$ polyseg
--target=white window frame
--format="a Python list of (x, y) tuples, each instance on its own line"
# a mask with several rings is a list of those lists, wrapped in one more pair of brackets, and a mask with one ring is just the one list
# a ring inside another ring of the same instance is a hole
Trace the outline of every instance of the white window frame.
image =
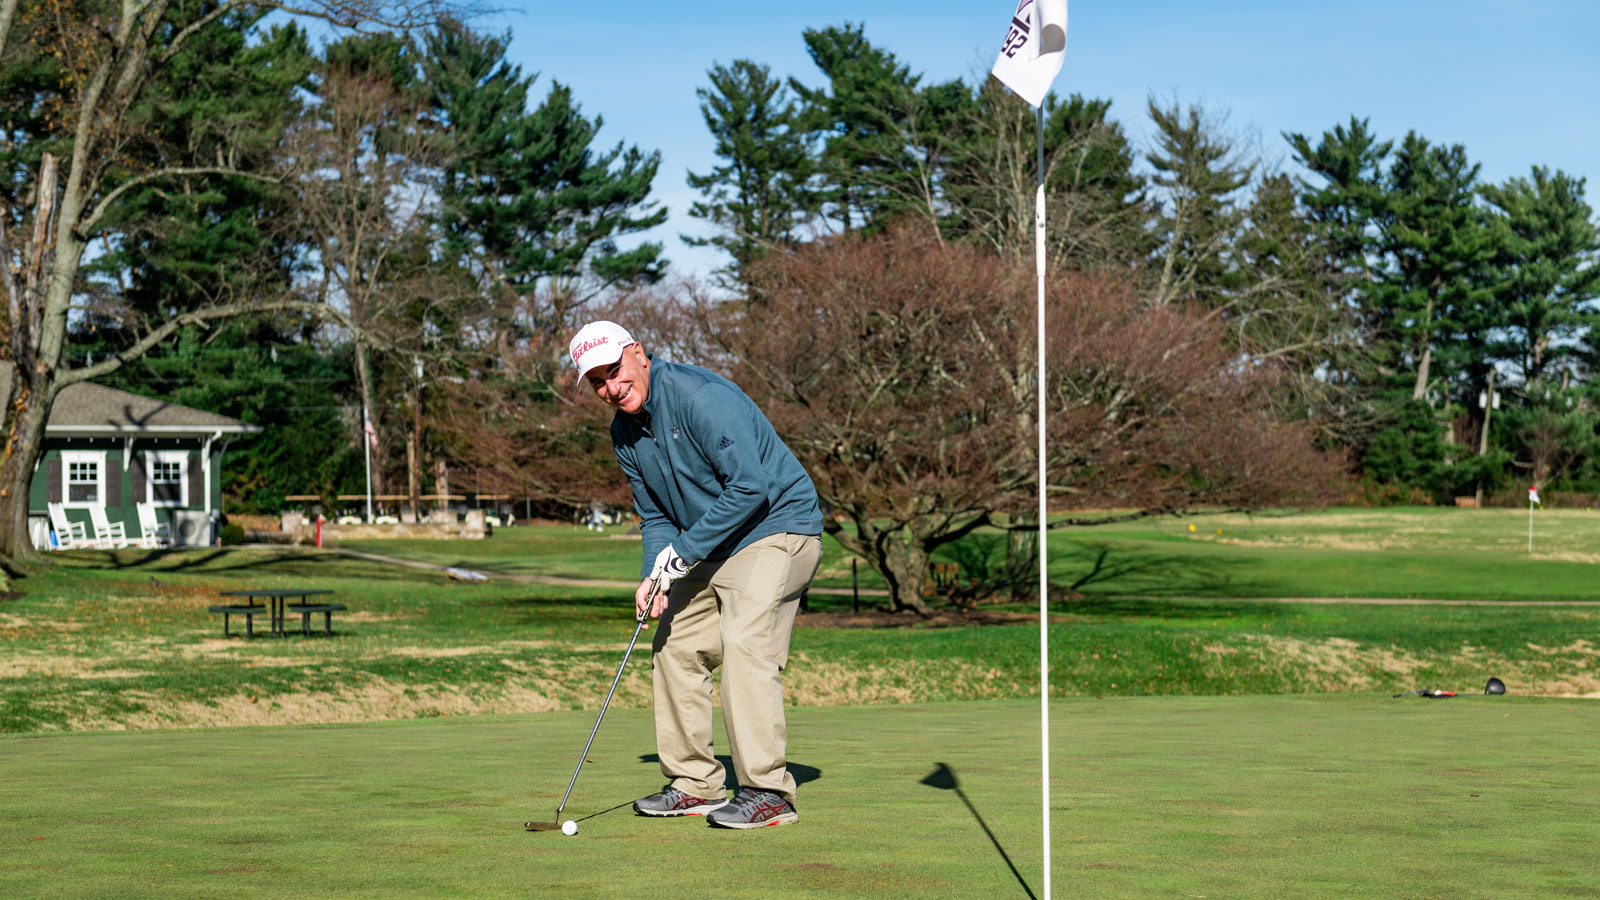
[[(63, 508), (87, 509), (106, 506), (107, 471), (105, 451), (63, 451), (61, 455), (62, 471), (61, 493)], [(96, 496), (96, 501), (71, 501), (71, 468), (74, 463), (92, 463), (96, 465), (98, 474)]]
[[(153, 450), (145, 452), (145, 494), (148, 502), (157, 507), (176, 508), (185, 508), (189, 506), (188, 498), (190, 454), (185, 450)], [(156, 462), (179, 464), (180, 501), (160, 500), (155, 497), (153, 476)]]

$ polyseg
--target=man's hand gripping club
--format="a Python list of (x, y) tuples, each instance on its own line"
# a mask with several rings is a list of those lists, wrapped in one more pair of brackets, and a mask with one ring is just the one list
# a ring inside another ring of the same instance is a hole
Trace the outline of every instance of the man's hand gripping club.
[(641, 618), (645, 616), (658, 617), (664, 612), (668, 604), (668, 596), (670, 585), (686, 574), (688, 565), (672, 546), (668, 545), (658, 554), (649, 577), (642, 580), (636, 591), (636, 615)]

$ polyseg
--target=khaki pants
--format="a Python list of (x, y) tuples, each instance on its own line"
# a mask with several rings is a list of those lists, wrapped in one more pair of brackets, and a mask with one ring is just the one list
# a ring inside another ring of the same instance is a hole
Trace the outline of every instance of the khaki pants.
[(713, 753), (712, 670), (722, 666), (721, 698), (730, 751), (740, 786), (776, 792), (793, 804), (796, 784), (785, 768), (786, 731), (781, 674), (786, 664), (799, 596), (809, 584), (820, 562), (821, 538), (812, 535), (780, 534), (759, 540), (725, 560), (700, 562), (670, 589), (668, 606), (654, 635), (652, 660), (657, 746), (662, 773), (682, 792), (704, 799), (726, 798), (724, 769)]

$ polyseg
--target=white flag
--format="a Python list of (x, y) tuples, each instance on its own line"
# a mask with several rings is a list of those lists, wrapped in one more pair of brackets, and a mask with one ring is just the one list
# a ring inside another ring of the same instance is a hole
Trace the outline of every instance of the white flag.
[(1067, 28), (1067, 0), (1019, 0), (1000, 52), (992, 69), (992, 74), (1032, 106), (1040, 107), (1063, 63)]
[(1536, 485), (1530, 487), (1529, 494), (1529, 499), (1531, 504), (1543, 505), (1539, 498)]

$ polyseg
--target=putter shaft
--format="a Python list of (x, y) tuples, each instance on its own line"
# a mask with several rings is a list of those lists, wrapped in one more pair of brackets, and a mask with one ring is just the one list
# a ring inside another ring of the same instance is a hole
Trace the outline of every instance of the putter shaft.
[(660, 588), (660, 575), (653, 582), (645, 602), (644, 608), (639, 614), (634, 632), (602, 705), (593, 728), (579, 759), (571, 780), (556, 811), (556, 818), (558, 822), (573, 788), (614, 693), (644, 624), (648, 619), (650, 609)]

